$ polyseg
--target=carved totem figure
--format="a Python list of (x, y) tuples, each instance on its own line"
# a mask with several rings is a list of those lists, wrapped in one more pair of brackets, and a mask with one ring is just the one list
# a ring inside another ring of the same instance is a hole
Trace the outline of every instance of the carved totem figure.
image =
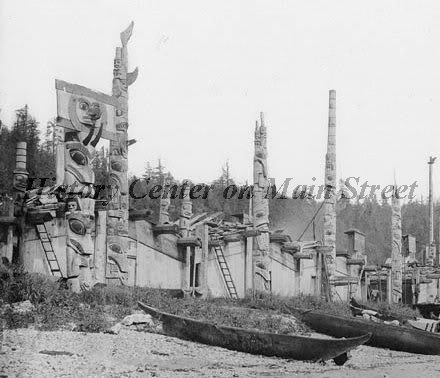
[[(330, 285), (335, 277), (336, 249), (336, 165), (336, 90), (329, 90), (329, 97), (328, 131), (327, 153), (326, 153), (325, 176), (325, 185), (326, 189), (324, 201), (324, 217), (323, 221), (324, 235), (323, 244), (331, 248), (329, 253), (325, 256)], [(331, 286), (330, 294), (333, 295), (334, 287)]]
[(170, 200), (170, 196), (171, 178), (168, 176), (164, 176), (163, 183), (163, 188), (162, 195), (160, 201), (159, 223), (160, 224), (168, 224), (170, 223), (169, 214), (169, 207), (171, 202)]
[(255, 146), (253, 172), (254, 178), (252, 203), (254, 228), (260, 233), (255, 237), (253, 258), (254, 280), (254, 290), (259, 291), (268, 291), (270, 288), (270, 280), (268, 268), (270, 263), (269, 250), (270, 235), (269, 234), (269, 202), (267, 196), (269, 188), (269, 184), (267, 164), (267, 136), (263, 113), (260, 113), (260, 125), (256, 122), (254, 145)]
[(392, 239), (391, 262), (391, 274), (392, 296), (392, 303), (399, 303), (402, 299), (402, 267), (403, 263), (402, 250), (402, 239), (401, 216), (401, 212), (400, 201), (397, 194), (396, 186), (393, 191), (392, 200)]
[(181, 192), (182, 190), (181, 197), (182, 199), (180, 212), (179, 225), (182, 236), (185, 237), (189, 236), (190, 232), (190, 220), (193, 214), (192, 211), (192, 202), (190, 198), (190, 185), (188, 181), (184, 181), (182, 185)]
[[(113, 97), (76, 85), (57, 80), (56, 82), (58, 111), (57, 126), (64, 129), (63, 135), (65, 139), (57, 144), (57, 177), (57, 183), (62, 182), (66, 189), (67, 199), (65, 216), (66, 222), (67, 267), (66, 272), (69, 286), (74, 291), (85, 290), (93, 286), (93, 277), (92, 272), (94, 247), (91, 236), (91, 231), (94, 224), (94, 186), (95, 180), (92, 163), (95, 156), (95, 148), (102, 136), (108, 139), (115, 139), (115, 110), (116, 102)], [(64, 171), (59, 166), (59, 162), (64, 162)], [(64, 154), (60, 154), (64, 148)]]
[(433, 192), (433, 165), (436, 161), (436, 157), (431, 156), (428, 161), (429, 169), (429, 193), (428, 197), (429, 203), (429, 211), (428, 228), (429, 236), (428, 234), (429, 244), (426, 249), (427, 253), (425, 257), (425, 265), (433, 266), (435, 264), (436, 256), (436, 247), (434, 237), (434, 215)]
[(128, 60), (127, 45), (132, 33), (134, 23), (132, 22), (127, 29), (123, 31), (120, 35), (122, 46), (116, 48), (114, 63), (112, 92), (113, 96), (117, 102), (116, 117), (116, 139), (110, 141), (110, 184), (112, 188), (112, 197), (109, 203), (107, 222), (107, 255), (106, 278), (112, 280), (118, 280), (123, 284), (128, 280), (128, 264), (127, 260), (128, 244), (128, 218), (129, 204), (128, 181), (127, 173), (128, 167), (127, 155), (128, 153), (127, 135), (128, 123), (128, 86), (134, 83), (137, 77), (138, 72), (137, 67), (132, 73), (128, 73)]
[(29, 174), (26, 167), (27, 157), (27, 142), (18, 142), (16, 146), (16, 162), (13, 179), (14, 199), (14, 212), (16, 216), (21, 215), (22, 210), (21, 210), (27, 187), (28, 183), (28, 178)]

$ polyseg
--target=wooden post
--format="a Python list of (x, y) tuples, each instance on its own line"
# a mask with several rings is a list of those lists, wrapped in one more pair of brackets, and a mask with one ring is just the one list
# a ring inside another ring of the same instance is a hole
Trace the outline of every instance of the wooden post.
[(391, 281), (392, 289), (391, 293), (392, 299), (392, 303), (398, 303), (402, 301), (402, 267), (403, 263), (402, 254), (402, 241), (401, 218), (401, 214), (400, 201), (398, 197), (396, 185), (395, 185), (392, 197), (392, 232), (391, 269)]
[(362, 300), (365, 302), (369, 301), (368, 300), (368, 293), (370, 281), (370, 276), (369, 272), (365, 272), (364, 286), (362, 292)]
[(428, 197), (429, 209), (428, 232), (428, 248), (425, 250), (428, 252), (428, 256), (425, 257), (426, 265), (434, 265), (436, 258), (435, 244), (434, 237), (434, 216), (433, 193), (433, 165), (436, 159), (437, 158), (431, 156), (428, 161), (429, 171), (429, 190)]
[(322, 260), (323, 258), (322, 253), (318, 252), (317, 254), (316, 265), (316, 286), (317, 284), (316, 296), (319, 298), (317, 299), (321, 299), (322, 283)]
[(324, 230), (324, 245), (331, 247), (331, 252), (325, 255), (328, 275), (328, 282), (330, 286), (330, 299), (332, 299), (334, 292), (334, 287), (333, 282), (335, 275), (336, 265), (335, 267), (336, 259), (336, 197), (336, 90), (329, 90), (329, 97), (328, 132), (327, 150), (325, 168), (325, 184), (326, 190), (324, 202), (324, 222), (323, 226)]
[(202, 223), (196, 227), (196, 237), (201, 240), (201, 251), (200, 280), (199, 289), (201, 290), (202, 294), (206, 294), (208, 292), (207, 275), (208, 264), (209, 248), (209, 228), (207, 224)]

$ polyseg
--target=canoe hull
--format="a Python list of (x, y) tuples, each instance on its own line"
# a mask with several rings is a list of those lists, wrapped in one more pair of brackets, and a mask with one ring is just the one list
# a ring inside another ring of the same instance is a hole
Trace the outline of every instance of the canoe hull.
[(367, 342), (370, 336), (365, 334), (354, 338), (337, 340), (327, 339), (320, 339), (298, 336), (274, 334), (232, 327), (220, 326), (213, 324), (161, 312), (140, 302), (139, 307), (154, 317), (162, 320), (164, 333), (171, 336), (238, 351), (254, 354), (269, 356), (274, 356), (291, 359), (312, 361), (327, 360), (337, 357)]
[(440, 304), (432, 303), (420, 303), (422, 304), (417, 304), (413, 307), (416, 307), (419, 311), (422, 316), (427, 319), (431, 319), (431, 313), (436, 316), (439, 317), (440, 313)]
[(419, 330), (373, 322), (359, 319), (329, 315), (315, 311), (311, 311), (302, 314), (301, 319), (310, 327), (316, 331), (322, 333), (336, 337), (356, 337), (366, 333), (371, 333), (372, 335), (366, 345), (413, 353), (421, 354), (440, 355), (440, 335), (435, 334)]

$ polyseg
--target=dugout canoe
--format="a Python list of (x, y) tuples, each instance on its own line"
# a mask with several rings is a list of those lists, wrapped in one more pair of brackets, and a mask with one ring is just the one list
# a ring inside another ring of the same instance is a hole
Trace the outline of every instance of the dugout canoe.
[(403, 326), (389, 325), (361, 319), (332, 315), (316, 311), (306, 311), (298, 310), (300, 319), (311, 328), (320, 333), (326, 334), (335, 337), (357, 337), (369, 333), (372, 335), (366, 345), (419, 354), (440, 355), (440, 335)]
[(353, 338), (341, 339), (321, 339), (302, 336), (275, 334), (233, 327), (223, 326), (162, 312), (139, 301), (138, 306), (153, 317), (163, 322), (163, 330), (165, 334), (179, 338), (248, 353), (269, 356), (275, 356), (290, 359), (312, 361), (325, 361), (333, 358), (337, 364), (342, 364), (348, 359), (346, 353), (351, 350), (367, 342), (370, 338), (370, 334), (359, 335)]
[(440, 304), (436, 303), (420, 303), (413, 306), (413, 307), (417, 308), (422, 316), (427, 319), (433, 319), (432, 314), (436, 317), (440, 317)]

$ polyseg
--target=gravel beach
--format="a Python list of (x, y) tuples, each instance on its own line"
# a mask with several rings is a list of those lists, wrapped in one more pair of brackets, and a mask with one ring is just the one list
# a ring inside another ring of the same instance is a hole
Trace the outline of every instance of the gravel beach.
[(324, 364), (303, 362), (258, 356), (208, 346), (161, 335), (124, 329), (117, 335), (60, 331), (52, 332), (44, 332), (31, 329), (4, 330), (2, 349), (0, 353), (0, 377), (175, 377), (272, 377), (293, 376), (326, 377), (440, 377), (440, 356), (424, 356), (362, 346), (352, 352), (350, 360), (342, 367), (337, 366), (331, 361)]

